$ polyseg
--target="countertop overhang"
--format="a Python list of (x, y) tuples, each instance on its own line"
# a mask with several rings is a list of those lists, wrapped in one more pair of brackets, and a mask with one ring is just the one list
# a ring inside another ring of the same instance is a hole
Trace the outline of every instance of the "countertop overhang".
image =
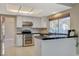
[(40, 36), (36, 36), (34, 37), (42, 40), (54, 40), (59, 39), (70, 38), (77, 38), (79, 36), (75, 36), (65, 37), (44, 37)]
[[(56, 39), (64, 39), (64, 38), (77, 38), (78, 36), (70, 36), (68, 37), (68, 35), (64, 33), (31, 33), (33, 36), (34, 34), (41, 34), (39, 36), (34, 36), (35, 38), (41, 39), (41, 40), (56, 40)], [(22, 35), (22, 33), (17, 33), (17, 35)], [(56, 35), (62, 35), (62, 36), (59, 36), (57, 37)], [(64, 37), (63, 35), (65, 35)], [(52, 36), (51, 35), (52, 35)], [(53, 36), (54, 35), (54, 36)], [(51, 36), (51, 37), (50, 37)], [(56, 37), (55, 37), (56, 36)]]

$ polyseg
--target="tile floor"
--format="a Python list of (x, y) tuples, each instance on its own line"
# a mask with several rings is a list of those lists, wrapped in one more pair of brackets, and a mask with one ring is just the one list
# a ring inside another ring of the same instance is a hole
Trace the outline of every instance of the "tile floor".
[(5, 56), (36, 56), (37, 54), (36, 53), (35, 46), (31, 46), (29, 47), (15, 47), (9, 48), (5, 50)]

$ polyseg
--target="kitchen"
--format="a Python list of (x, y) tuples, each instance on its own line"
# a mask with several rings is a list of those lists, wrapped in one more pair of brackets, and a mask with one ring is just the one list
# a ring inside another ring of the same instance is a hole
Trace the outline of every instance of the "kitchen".
[[(65, 55), (65, 56), (68, 55), (76, 55), (76, 45), (78, 45), (78, 42), (76, 42), (78, 39), (77, 33), (73, 34), (70, 35), (72, 36), (69, 36), (67, 32), (64, 34), (65, 33), (63, 31), (60, 32), (63, 32), (63, 33), (59, 33), (59, 29), (60, 27), (61, 29), (61, 24), (59, 27), (59, 20), (56, 22), (58, 27), (56, 28), (55, 26), (55, 31), (54, 33), (49, 33), (52, 32), (48, 30), (50, 30), (50, 23), (52, 20), (57, 18), (58, 19), (69, 17), (70, 17), (70, 15), (72, 15), (71, 18), (72, 17), (71, 20), (73, 18), (73, 21), (76, 17), (75, 15), (74, 19), (73, 16), (75, 11), (74, 9), (76, 8), (76, 10), (78, 6), (74, 7), (67, 6), (60, 4), (53, 4), (49, 3), (45, 4), (39, 3), (40, 4), (28, 3), (30, 4), (0, 4), (0, 6), (3, 6), (5, 7), (6, 8), (1, 7), (3, 10), (0, 11), (1, 15), (2, 14), (0, 18), (3, 20), (1, 26), (2, 24), (2, 35), (3, 47), (2, 51), (4, 56), (11, 56), (9, 55), (16, 56), (54, 56), (59, 55), (57, 56), (62, 55), (60, 56)], [(70, 21), (71, 22), (67, 24), (72, 24), (74, 25), (73, 26), (69, 25), (68, 29), (65, 31), (70, 30), (71, 26), (71, 29), (76, 29), (78, 27), (77, 24), (73, 24), (75, 22), (73, 22), (70, 20), (68, 22)], [(31, 11), (35, 12), (35, 14), (30, 14), (32, 13)], [(54, 14), (57, 14), (58, 12), (58, 16)], [(44, 6), (48, 6), (49, 7), (44, 7)], [(25, 11), (29, 11), (30, 12), (25, 12)], [(69, 11), (71, 8), (71, 12)], [(7, 7), (7, 9), (5, 6), (6, 5)], [(74, 30), (71, 31), (73, 31), (72, 33), (74, 32)], [(9, 11), (7, 11), (5, 9), (6, 9)], [(54, 13), (51, 12), (54, 11)], [(76, 14), (78, 12), (77, 10)], [(57, 32), (58, 30), (58, 33), (55, 32)], [(44, 10), (41, 10), (42, 9)], [(57, 31), (56, 30), (57, 28)], [(68, 51), (65, 51), (66, 50)]]

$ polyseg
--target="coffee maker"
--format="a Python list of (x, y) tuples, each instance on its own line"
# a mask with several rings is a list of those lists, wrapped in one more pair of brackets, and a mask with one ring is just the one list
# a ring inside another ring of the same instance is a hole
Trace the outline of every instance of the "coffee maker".
[(69, 30), (68, 31), (68, 37), (75, 36), (76, 35), (76, 31), (73, 29)]

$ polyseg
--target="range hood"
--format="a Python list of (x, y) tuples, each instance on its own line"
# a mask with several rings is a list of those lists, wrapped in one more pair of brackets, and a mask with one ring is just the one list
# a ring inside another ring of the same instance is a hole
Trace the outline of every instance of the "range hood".
[(23, 25), (21, 26), (32, 26), (34, 24), (31, 22), (23, 22)]

